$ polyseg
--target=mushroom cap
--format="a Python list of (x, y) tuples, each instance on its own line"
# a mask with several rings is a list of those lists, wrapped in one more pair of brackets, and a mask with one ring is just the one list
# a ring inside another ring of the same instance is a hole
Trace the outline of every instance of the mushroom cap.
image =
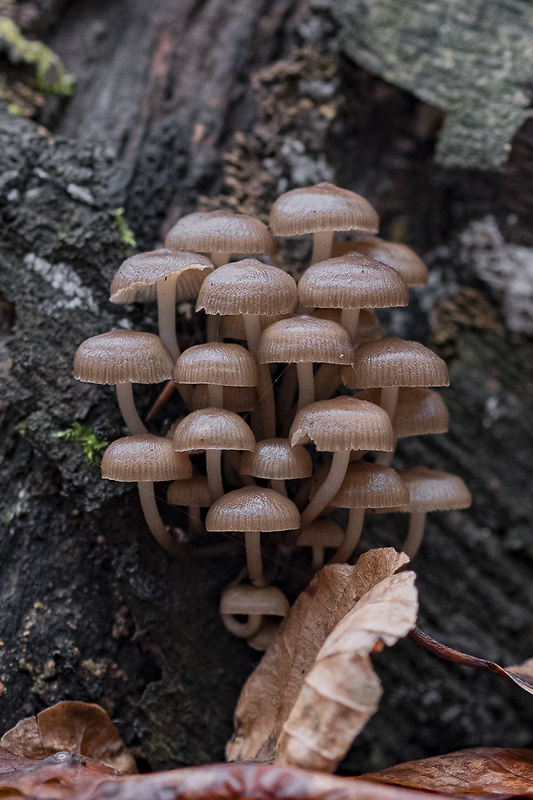
[[(230, 338), (240, 340), (246, 340), (246, 333), (243, 320), (242, 315), (219, 315), (218, 336), (223, 339)], [(274, 323), (290, 316), (292, 311), (284, 314), (268, 315), (262, 315), (260, 318), (260, 324), (262, 330)]]
[(311, 362), (341, 364), (352, 363), (354, 352), (351, 339), (347, 331), (340, 324), (308, 315), (300, 315), (274, 323), (266, 328), (261, 336), (258, 357), (259, 363), (284, 363)]
[(350, 253), (342, 257), (330, 259), (311, 265), (301, 277), (298, 284), (299, 300), (302, 305), (308, 307), (347, 308), (377, 308), (408, 305), (409, 299), (409, 290), (402, 277), (391, 267), (357, 253)]
[(236, 214), (223, 210), (208, 212), (196, 212), (183, 217), (171, 228), (165, 240), (165, 246), (177, 250), (189, 250), (203, 252), (257, 253), (273, 254), (276, 248), (276, 242), (266, 226), (259, 220), (248, 215)]
[(345, 533), (339, 525), (328, 519), (319, 518), (303, 528), (298, 537), (296, 544), (299, 546), (307, 546), (311, 547), (319, 545), (323, 547), (339, 547), (343, 542), (345, 538)]
[(240, 585), (230, 587), (223, 592), (220, 604), (220, 613), (235, 615), (267, 615), (283, 617), (287, 616), (290, 607), (287, 599), (281, 590), (275, 586), (259, 587), (251, 585)]
[(189, 384), (210, 384), (226, 386), (256, 386), (258, 381), (258, 371), (256, 359), (241, 345), (228, 343), (211, 342), (193, 346), (183, 352), (178, 359), (174, 367), (173, 378), (176, 383)]
[(440, 510), (464, 509), (470, 507), (472, 498), (468, 489), (460, 477), (443, 471), (434, 470), (421, 466), (417, 466), (400, 473), (402, 479), (409, 492), (409, 501), (401, 507), (401, 511), (418, 512), (426, 512)]
[(371, 233), (377, 233), (379, 226), (379, 217), (368, 201), (356, 193), (340, 188), (329, 183), (320, 183), (314, 186), (292, 190), (279, 197), (272, 207), (270, 218), (270, 228), (275, 235), (286, 236), (298, 235), (333, 230), (358, 230)]
[(393, 386), (414, 387), (447, 386), (449, 382), (448, 370), (444, 361), (432, 351), (418, 342), (408, 341), (395, 337), (385, 337), (378, 340), (362, 344), (356, 351), (353, 363), (340, 371), (344, 382), (350, 389)]
[(263, 263), (255, 259), (244, 259), (220, 267), (209, 275), (204, 282), (198, 296), (197, 310), (203, 310), (208, 314), (234, 315), (238, 314), (271, 315), (293, 312), (298, 299), (298, 291), (294, 279), (281, 269)]
[(187, 252), (179, 252), (164, 248), (153, 251), (137, 254), (124, 261), (115, 274), (111, 284), (110, 301), (114, 303), (129, 303), (135, 301), (153, 301), (157, 298), (156, 283), (171, 276), (176, 276), (176, 300), (183, 300), (195, 298), (206, 275), (214, 268), (212, 262), (204, 256)]
[(102, 477), (116, 481), (129, 482), (145, 482), (165, 481), (179, 479), (188, 479), (192, 477), (192, 467), (188, 456), (183, 453), (176, 453), (169, 438), (147, 434), (131, 436), (119, 439), (111, 443), (103, 454), (101, 465)]
[[(375, 313), (372, 309), (360, 309), (356, 338), (356, 344), (360, 344), (382, 338), (383, 332), (381, 325)], [(342, 309), (334, 308), (320, 308), (312, 313), (317, 318), (336, 322), (340, 324), (341, 320)]]
[[(224, 386), (223, 391), (223, 407), (227, 410), (239, 413), (248, 412), (258, 404), (258, 396), (256, 387)], [(190, 406), (191, 411), (194, 411), (206, 408), (209, 404), (209, 396), (207, 384), (197, 384), (194, 389)]]
[(389, 242), (378, 237), (345, 242), (334, 242), (332, 248), (332, 256), (335, 257), (344, 255), (349, 252), (357, 251), (368, 257), (381, 262), (397, 270), (409, 287), (424, 286), (428, 283), (428, 270), (425, 264), (413, 250), (404, 244)]
[(210, 507), (206, 519), (206, 530), (211, 532), (215, 531), (226, 532), (271, 532), (298, 529), (300, 522), (300, 515), (294, 503), (290, 500), (272, 489), (262, 489), (258, 487), (247, 486), (230, 492), (219, 499)]
[(240, 474), (247, 475), (263, 479), (280, 480), (306, 478), (312, 476), (312, 458), (302, 445), (292, 447), (287, 439), (275, 438), (257, 442), (253, 451), (244, 453), (241, 458)]
[(342, 396), (316, 402), (300, 410), (296, 415), (289, 434), (290, 445), (314, 443), (318, 451), (361, 450), (393, 451), (394, 447), (394, 434), (388, 414), (382, 409), (374, 404), (348, 396)]
[[(393, 419), (393, 426), (396, 436), (400, 438), (430, 434), (446, 433), (449, 426), (449, 413), (440, 394), (432, 389), (411, 387), (400, 387), (395, 413)], [(381, 388), (364, 389), (358, 396), (371, 402), (379, 404), (381, 392)]]
[(174, 430), (172, 438), (172, 444), (175, 450), (186, 452), (209, 450), (253, 450), (255, 443), (255, 438), (250, 428), (244, 420), (235, 413), (227, 410), (210, 407), (193, 412), (180, 421)]
[(337, 493), (329, 504), (334, 507), (343, 508), (387, 508), (404, 505), (409, 499), (409, 493), (397, 472), (391, 468), (367, 462), (356, 462), (349, 465), (344, 479)]
[(80, 346), (75, 355), (73, 373), (77, 380), (94, 383), (112, 385), (129, 382), (145, 384), (158, 383), (169, 379), (172, 375), (174, 363), (170, 354), (159, 338), (153, 334), (124, 330), (115, 330), (86, 339)]
[(202, 475), (193, 475), (191, 478), (173, 481), (168, 488), (167, 493), (167, 501), (171, 504), (181, 506), (188, 506), (209, 507), (211, 503), (211, 497), (207, 478)]

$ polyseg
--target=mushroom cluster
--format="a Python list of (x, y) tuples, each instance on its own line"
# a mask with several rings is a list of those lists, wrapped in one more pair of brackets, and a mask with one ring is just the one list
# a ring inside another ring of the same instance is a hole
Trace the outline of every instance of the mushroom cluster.
[[(174, 555), (180, 551), (174, 536), (161, 519), (154, 493), (154, 482), (169, 481), (167, 501), (188, 510), (190, 538), (199, 540), (206, 531), (236, 535), (246, 547), (247, 570), (223, 594), (220, 613), (227, 629), (264, 649), (290, 605), (281, 590), (272, 584), (272, 569), (265, 568), (261, 538), (271, 553), (282, 547), (286, 559), (293, 548), (308, 548), (313, 569), (320, 569), (329, 550), (331, 563), (348, 561), (357, 546), (367, 509), (411, 514), (410, 530), (402, 549), (412, 558), (420, 545), (427, 511), (466, 508), (472, 498), (459, 477), (419, 466), (397, 473), (391, 466), (398, 438), (447, 431), (449, 414), (435, 388), (449, 384), (446, 364), (422, 344), (384, 336), (375, 309), (408, 305), (410, 287), (426, 284), (427, 268), (410, 248), (377, 238), (379, 217), (369, 203), (357, 194), (326, 184), (287, 192), (273, 204), (269, 228), (253, 217), (221, 211), (185, 215), (169, 232), (163, 249), (136, 255), (124, 262), (113, 279), (110, 300), (115, 303), (158, 300), (159, 335), (117, 329), (85, 341), (75, 354), (74, 375), (79, 380), (114, 385), (129, 435), (112, 443), (102, 457), (102, 475), (106, 479), (137, 482), (146, 523), (161, 546)], [(131, 384), (167, 382), (161, 402), (176, 388), (189, 412), (176, 421), (165, 437), (150, 434), (136, 411)], [(295, 236), (314, 234), (313, 261), (296, 283), (291, 274), (270, 262), (275, 261), (276, 236)], [(205, 315), (206, 342), (181, 351), (176, 324), (176, 303), (189, 300)], [(337, 508), (350, 509), (346, 531), (327, 516)], [(315, 451), (330, 454), (327, 465), (313, 469)], [(333, 242), (335, 231), (354, 231), (352, 241)], [(191, 454), (202, 454), (192, 467)]]

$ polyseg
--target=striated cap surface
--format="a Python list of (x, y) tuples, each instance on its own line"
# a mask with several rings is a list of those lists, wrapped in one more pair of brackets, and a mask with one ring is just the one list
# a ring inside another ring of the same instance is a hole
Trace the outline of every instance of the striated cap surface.
[(226, 532), (237, 531), (243, 532), (250, 531), (257, 531), (270, 532), (297, 529), (301, 520), (298, 510), (292, 501), (273, 490), (248, 486), (230, 492), (215, 502), (208, 511), (206, 519), (206, 530)]
[(243, 419), (233, 412), (212, 407), (194, 411), (178, 423), (173, 432), (172, 441), (174, 449), (185, 452), (210, 449), (231, 450), (253, 450), (255, 443), (255, 438), (250, 428)]
[(449, 382), (448, 370), (444, 361), (432, 351), (418, 342), (408, 341), (394, 337), (385, 337), (379, 340), (362, 344), (357, 350), (352, 365), (341, 370), (342, 379), (350, 389), (393, 386), (414, 387), (447, 386)]
[(176, 453), (169, 438), (146, 434), (126, 437), (115, 441), (108, 446), (103, 455), (101, 466), (102, 477), (113, 480), (127, 482), (163, 481), (192, 478), (192, 467), (188, 456), (182, 453)]
[(267, 615), (285, 617), (289, 610), (289, 602), (281, 590), (275, 586), (259, 587), (251, 585), (232, 586), (225, 590), (221, 597), (220, 614), (243, 615)]
[(204, 344), (196, 345), (187, 349), (178, 359), (174, 368), (173, 378), (175, 382), (187, 384), (210, 384), (226, 386), (256, 386), (258, 381), (258, 371), (256, 359), (243, 347), (237, 344), (212, 342)]
[(331, 502), (331, 506), (342, 508), (388, 508), (403, 505), (409, 501), (409, 492), (396, 471), (391, 468), (367, 462), (358, 462), (350, 465), (339, 490)]
[(124, 330), (116, 330), (90, 338), (82, 343), (75, 354), (73, 373), (76, 379), (86, 382), (112, 385), (128, 382), (146, 384), (162, 382), (171, 378), (174, 364), (169, 352), (156, 335), (147, 333)]
[(214, 268), (212, 262), (204, 256), (187, 252), (178, 252), (165, 248), (153, 251), (137, 254), (126, 260), (118, 269), (111, 284), (110, 301), (114, 303), (127, 303), (137, 301), (154, 301), (157, 295), (156, 283), (171, 276), (176, 279), (176, 300), (182, 300), (195, 298), (206, 275)]
[(310, 477), (312, 473), (312, 461), (310, 456), (303, 446), (299, 445), (292, 447), (287, 439), (277, 438), (258, 441), (253, 451), (243, 453), (241, 458), (240, 473), (244, 475), (248, 475), (263, 479), (278, 480), (294, 479)]
[(345, 256), (331, 259), (314, 264), (305, 271), (298, 284), (299, 299), (301, 304), (308, 307), (341, 308), (377, 308), (408, 305), (409, 299), (409, 289), (397, 271), (386, 265), (357, 253), (350, 253)]
[(180, 219), (170, 230), (165, 240), (165, 246), (177, 250), (189, 250), (203, 252), (257, 253), (273, 254), (276, 247), (275, 241), (268, 229), (261, 221), (248, 215), (235, 214), (222, 210), (208, 212), (195, 212)]
[(243, 259), (243, 260), (222, 266), (209, 275), (204, 282), (198, 296), (197, 310), (203, 310), (208, 314), (234, 315), (239, 314), (270, 315), (287, 313), (293, 311), (298, 299), (298, 291), (294, 279), (282, 270), (253, 259)]
[(419, 466), (403, 471), (400, 475), (409, 492), (409, 502), (402, 507), (402, 511), (417, 512), (421, 511), (426, 512), (437, 510), (445, 510), (462, 509), (470, 507), (472, 498), (468, 489), (460, 477), (446, 472)]
[(424, 286), (428, 283), (428, 270), (425, 264), (413, 250), (404, 244), (389, 242), (378, 237), (345, 242), (334, 242), (332, 248), (332, 257), (341, 256), (353, 251), (357, 251), (370, 258), (377, 260), (395, 269), (402, 277), (409, 287)]
[(261, 337), (258, 355), (259, 363), (276, 363), (311, 362), (341, 364), (351, 363), (354, 355), (351, 339), (347, 331), (338, 323), (306, 315), (300, 315), (274, 323), (266, 328)]
[(270, 215), (270, 228), (275, 235), (290, 236), (329, 230), (358, 230), (371, 233), (377, 233), (379, 226), (379, 217), (368, 201), (356, 193), (340, 188), (328, 183), (321, 183), (314, 186), (291, 190), (283, 195), (275, 202)]
[(394, 450), (394, 434), (388, 414), (381, 408), (369, 402), (346, 396), (341, 396), (333, 399), (316, 402), (302, 409), (297, 413), (289, 434), (291, 446), (313, 442), (319, 451), (354, 450), (365, 450), (390, 451)]

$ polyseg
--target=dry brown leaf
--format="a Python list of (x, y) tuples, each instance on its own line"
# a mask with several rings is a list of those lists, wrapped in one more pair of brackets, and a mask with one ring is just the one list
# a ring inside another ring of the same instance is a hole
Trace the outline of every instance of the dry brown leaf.
[(533, 657), (522, 664), (501, 668), (511, 680), (527, 692), (533, 695)]
[(407, 557), (391, 548), (370, 551), (362, 555), (355, 566), (333, 565), (323, 568), (296, 601), (267, 652), (244, 686), (236, 710), (234, 736), (227, 745), (226, 756), (228, 761), (255, 761), (268, 763), (273, 761), (277, 742), (284, 724), (299, 694), (305, 678), (309, 672), (324, 641), (339, 622), (371, 588), (391, 575), (409, 561)]
[(302, 768), (333, 772), (353, 741), (377, 709), (382, 693), (381, 683), (372, 666), (369, 654), (383, 645), (392, 645), (415, 625), (418, 606), (414, 572), (405, 572), (388, 577), (369, 590), (329, 635), (321, 649), (283, 728), (276, 750), (276, 763)]
[(419, 789), (458, 794), (499, 794), (511, 796), (533, 797), (533, 751), (520, 749), (477, 748), (450, 753), (446, 755), (404, 763), (379, 772), (361, 776), (361, 780), (369, 780)]
[(137, 772), (135, 761), (124, 745), (115, 726), (103, 708), (97, 705), (75, 701), (63, 701), (41, 712), (37, 716), (24, 719), (5, 734), (0, 741), (0, 747), (14, 755), (27, 759), (40, 760), (61, 751), (77, 753), (104, 764), (124, 774), (133, 774)]
[(87, 800), (95, 794), (98, 795), (102, 786), (109, 792), (111, 782), (122, 778), (115, 770), (82, 756), (62, 752), (38, 761), (13, 755), (4, 750), (0, 750), (0, 796), (3, 800), (19, 798), (50, 800)]

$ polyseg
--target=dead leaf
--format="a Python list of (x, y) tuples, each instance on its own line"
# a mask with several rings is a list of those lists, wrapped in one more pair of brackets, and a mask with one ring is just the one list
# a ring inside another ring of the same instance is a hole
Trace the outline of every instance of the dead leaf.
[(499, 794), (510, 796), (533, 797), (533, 751), (520, 749), (477, 748), (454, 752), (442, 756), (404, 763), (379, 772), (361, 776), (361, 780), (369, 780), (419, 789), (458, 794)]
[(409, 561), (407, 557), (391, 548), (373, 550), (362, 555), (354, 567), (344, 564), (327, 566), (321, 570), (306, 590), (299, 596), (261, 662), (245, 684), (236, 709), (235, 734), (227, 745), (226, 756), (228, 761), (255, 761), (268, 763), (273, 761), (277, 742), (284, 724), (299, 694), (306, 676), (309, 672), (323, 643), (337, 624), (371, 588), (395, 572)]
[(40, 760), (61, 751), (77, 753), (104, 764), (124, 774), (133, 774), (137, 772), (135, 762), (123, 743), (115, 726), (103, 708), (97, 705), (75, 701), (63, 701), (41, 712), (37, 716), (24, 719), (5, 734), (0, 741), (0, 747), (14, 755), (27, 759)]
[(415, 625), (418, 606), (414, 572), (410, 571), (388, 577), (369, 590), (336, 627), (324, 643), (283, 728), (276, 751), (276, 763), (302, 768), (333, 772), (353, 741), (377, 709), (382, 693), (381, 683), (372, 666), (369, 654), (384, 644), (391, 646)]
[(513, 666), (504, 668), (493, 662), (460, 652), (435, 640), (418, 628), (414, 628), (409, 634), (410, 638), (430, 652), (439, 657), (457, 664), (470, 667), (494, 674), (516, 684), (528, 693), (533, 694), (533, 659), (529, 659), (521, 665)]
[(45, 800), (86, 800), (96, 792), (98, 794), (101, 787), (110, 787), (110, 783), (122, 777), (111, 768), (82, 756), (61, 752), (39, 761), (16, 756), (0, 749), (0, 797), (4, 800), (8, 798), (41, 798)]

